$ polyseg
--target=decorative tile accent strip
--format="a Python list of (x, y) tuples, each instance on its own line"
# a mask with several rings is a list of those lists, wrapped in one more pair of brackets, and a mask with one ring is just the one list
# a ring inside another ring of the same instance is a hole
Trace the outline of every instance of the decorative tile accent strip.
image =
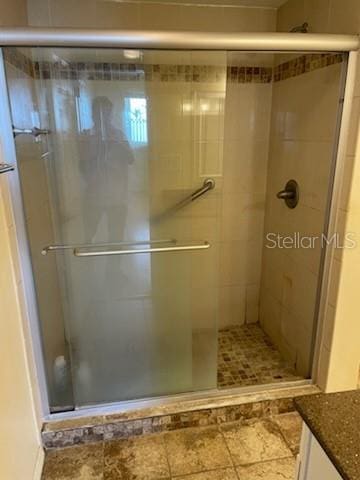
[[(192, 427), (216, 425), (243, 419), (266, 417), (294, 411), (293, 398), (282, 398), (274, 400), (266, 400), (257, 402), (191, 411), (129, 420), (119, 419), (119, 415), (109, 415), (102, 417), (95, 417), (97, 425), (89, 426), (90, 419), (81, 419), (69, 420), (64, 421), (63, 427), (57, 423), (57, 430), (52, 429), (51, 424), (45, 424), (42, 433), (43, 446), (48, 449), (65, 447), (72, 445), (89, 443), (120, 438), (125, 438)], [(83, 421), (83, 426), (79, 426), (81, 420)]]
[(28, 75), (38, 79), (89, 80), (165, 82), (207, 82), (212, 83), (224, 81), (231, 83), (268, 83), (280, 81), (335, 64), (343, 62), (344, 57), (342, 53), (307, 54), (300, 56), (274, 67), (246, 66), (181, 65), (120, 63), (110, 62), (55, 62), (37, 61), (33, 62), (16, 47), (4, 48), (5, 60)]
[(50, 79), (91, 80), (141, 81), (172, 82), (176, 82), (215, 83), (227, 80), (232, 83), (270, 83), (272, 79), (272, 67), (245, 67), (231, 66), (227, 67), (206, 65), (201, 66), (197, 65), (139, 64), (95, 63), (73, 63), (63, 64), (61, 63), (35, 62), (34, 70), (36, 78)]
[(271, 83), (273, 70), (272, 67), (257, 67), (227, 66), (227, 81), (231, 83)]
[(104, 425), (98, 425), (98, 426), (78, 428), (74, 429), (61, 430), (54, 432), (43, 432), (42, 435), (43, 444), (45, 448), (57, 448), (71, 446), (81, 444), (99, 442), (103, 441), (104, 437)]
[(274, 68), (274, 73), (273, 77), (275, 82), (298, 76), (312, 71), (342, 62), (344, 58), (343, 54), (339, 53), (327, 53), (323, 54), (306, 54), (288, 61), (279, 65)]

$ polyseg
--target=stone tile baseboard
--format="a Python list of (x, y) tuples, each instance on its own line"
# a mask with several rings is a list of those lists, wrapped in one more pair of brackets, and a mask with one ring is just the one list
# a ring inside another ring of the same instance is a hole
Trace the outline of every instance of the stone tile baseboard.
[(233, 404), (233, 398), (230, 404), (224, 406), (224, 399), (220, 400), (218, 407), (213, 401), (211, 407), (193, 408), (186, 411), (186, 404), (183, 404), (183, 411), (179, 405), (171, 411), (169, 405), (162, 414), (158, 406), (152, 413), (150, 409), (136, 411), (136, 416), (132, 412), (75, 418), (45, 423), (43, 427), (42, 436), (43, 445), (46, 449), (61, 448), (69, 446), (130, 437), (155, 433), (164, 432), (193, 427), (216, 425), (244, 419), (267, 417), (294, 411), (294, 405), (293, 398), (296, 396), (317, 393), (318, 388), (310, 385), (297, 389), (293, 389), (293, 395), (290, 389), (279, 391), (278, 398), (273, 394), (267, 398), (263, 395), (252, 395), (238, 396), (238, 404)]

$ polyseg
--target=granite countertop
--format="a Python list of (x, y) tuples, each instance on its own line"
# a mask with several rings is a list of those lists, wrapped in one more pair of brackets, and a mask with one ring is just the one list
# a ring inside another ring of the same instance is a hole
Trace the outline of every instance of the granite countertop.
[(294, 400), (296, 408), (309, 428), (329, 457), (343, 478), (347, 480), (360, 480), (360, 390), (346, 392), (325, 394), (318, 394), (295, 398)]

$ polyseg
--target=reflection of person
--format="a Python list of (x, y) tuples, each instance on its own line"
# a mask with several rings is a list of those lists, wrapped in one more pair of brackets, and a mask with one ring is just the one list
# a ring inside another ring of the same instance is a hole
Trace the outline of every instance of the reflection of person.
[(106, 96), (94, 98), (92, 105), (93, 126), (82, 138), (82, 145), (80, 155), (80, 170), (86, 185), (83, 196), (84, 208), (84, 224), (85, 242), (91, 242), (96, 233), (102, 215), (107, 216), (107, 227), (108, 233), (106, 237), (102, 236), (101, 241), (116, 242), (122, 241), (125, 227), (127, 210), (128, 176), (128, 165), (134, 161), (133, 153), (123, 132), (112, 124), (113, 117), (113, 104)]

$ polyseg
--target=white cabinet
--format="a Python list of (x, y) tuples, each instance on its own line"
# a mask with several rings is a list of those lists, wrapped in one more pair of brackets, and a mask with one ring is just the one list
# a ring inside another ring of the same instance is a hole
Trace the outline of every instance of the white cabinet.
[(296, 480), (340, 480), (342, 478), (327, 455), (311, 432), (304, 423), (303, 427), (300, 450), (297, 462)]

